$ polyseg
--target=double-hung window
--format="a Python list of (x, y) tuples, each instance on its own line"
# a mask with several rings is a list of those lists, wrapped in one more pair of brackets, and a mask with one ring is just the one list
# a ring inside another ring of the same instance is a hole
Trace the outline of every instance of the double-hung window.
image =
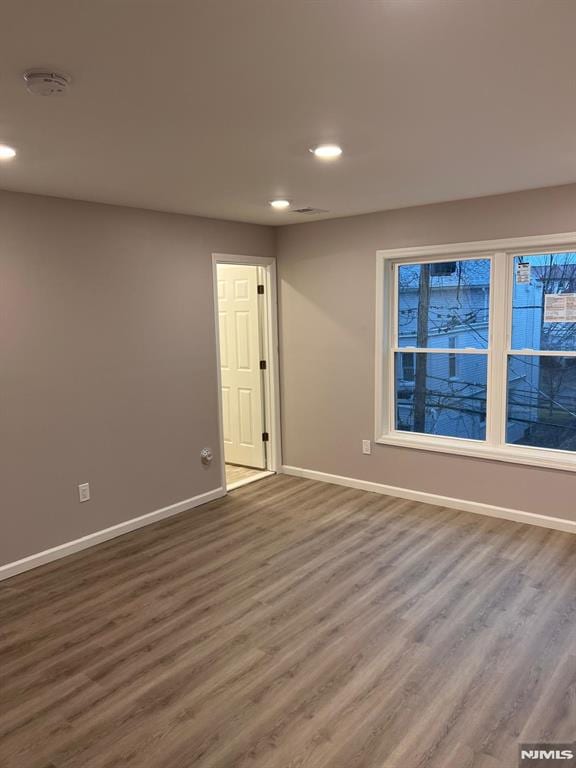
[(566, 469), (576, 469), (576, 234), (378, 252), (377, 401), (376, 441), (409, 447), (443, 451)]

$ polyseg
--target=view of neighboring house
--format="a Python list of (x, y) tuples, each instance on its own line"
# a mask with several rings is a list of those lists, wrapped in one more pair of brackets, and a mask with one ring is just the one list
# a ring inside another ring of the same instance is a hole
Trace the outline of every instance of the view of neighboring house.
[[(396, 362), (396, 429), (470, 439), (485, 439), (490, 305), (490, 260), (470, 259), (442, 263), (400, 265), (398, 275), (399, 311)], [(546, 295), (576, 294), (576, 252), (516, 257), (513, 287), (512, 350), (519, 353), (509, 356), (507, 404), (507, 442), (572, 450), (576, 442), (576, 414), (570, 410), (576, 388), (576, 358), (560, 354), (572, 345), (576, 331), (576, 323), (565, 321), (551, 322), (545, 311)], [(543, 355), (530, 354), (526, 351), (548, 353)]]

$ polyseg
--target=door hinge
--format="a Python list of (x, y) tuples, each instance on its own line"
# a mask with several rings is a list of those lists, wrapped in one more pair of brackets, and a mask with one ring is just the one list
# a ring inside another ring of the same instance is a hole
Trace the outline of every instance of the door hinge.
[(262, 284), (258, 284), (257, 289), (257, 293), (260, 294), (264, 294), (265, 290), (264, 285)]
[(267, 432), (263, 432), (262, 435), (262, 441), (264, 442), (268, 442), (269, 440), (269, 433)]
[(267, 362), (264, 360), (260, 360), (260, 370), (266, 370), (267, 368)]

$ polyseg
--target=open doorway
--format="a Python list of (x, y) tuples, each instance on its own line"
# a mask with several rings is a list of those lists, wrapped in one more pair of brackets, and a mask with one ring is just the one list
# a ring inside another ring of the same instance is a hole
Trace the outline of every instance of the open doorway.
[(228, 491), (272, 474), (279, 468), (279, 429), (277, 371), (277, 349), (275, 263), (273, 259), (215, 254), (213, 258), (217, 333), (221, 439), (224, 462), (223, 482)]

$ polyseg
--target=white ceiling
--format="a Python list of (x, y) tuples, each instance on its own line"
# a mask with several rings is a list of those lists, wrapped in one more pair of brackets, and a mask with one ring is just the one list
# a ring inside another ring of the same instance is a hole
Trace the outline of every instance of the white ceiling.
[[(576, 0), (50, 0), (3, 0), (0, 12), (0, 140), (19, 149), (17, 159), (0, 165), (0, 188), (262, 223), (285, 224), (311, 218), (272, 211), (266, 201), (286, 195), (295, 205), (325, 208), (333, 217), (430, 202), (476, 196), (576, 181)], [(71, 74), (75, 85), (67, 97), (50, 99), (28, 95), (20, 78), (24, 69), (44, 66)], [(344, 156), (331, 164), (315, 160), (307, 148), (322, 140), (342, 143)]]

